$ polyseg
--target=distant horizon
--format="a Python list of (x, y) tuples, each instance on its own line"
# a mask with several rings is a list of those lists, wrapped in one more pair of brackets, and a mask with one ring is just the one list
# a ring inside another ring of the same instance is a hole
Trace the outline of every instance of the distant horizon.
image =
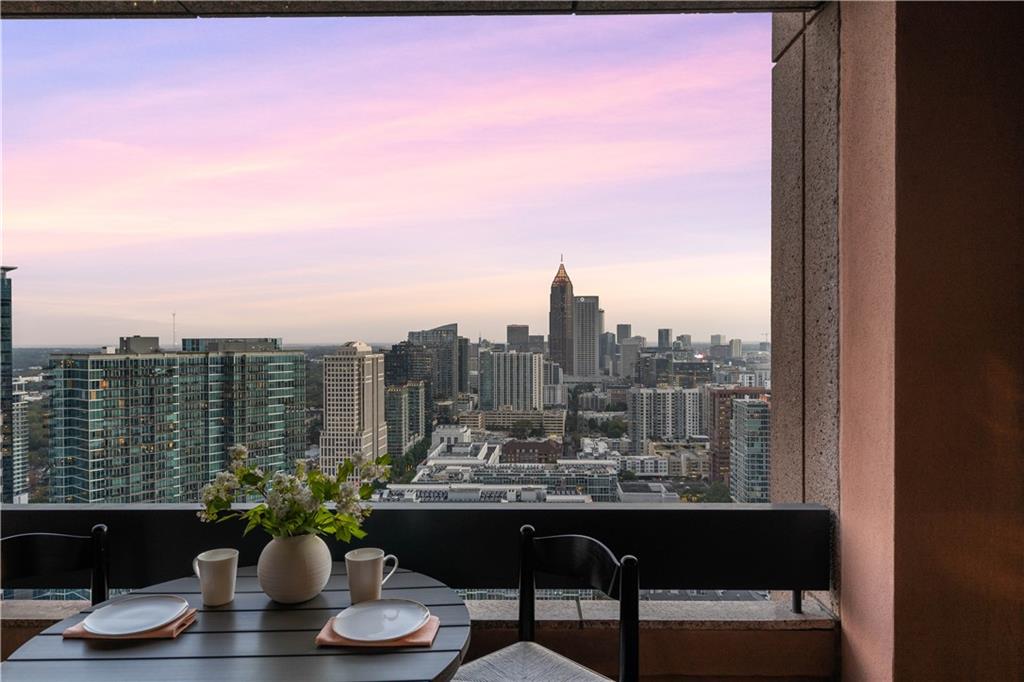
[(404, 338), (407, 331), (458, 321), (462, 336), (504, 341), (506, 324), (529, 324), (532, 333), (547, 335), (548, 291), (562, 253), (577, 295), (599, 295), (609, 331), (623, 321), (651, 340), (660, 326), (703, 339), (715, 333), (758, 341), (770, 330), (770, 14), (333, 18), (3, 22), (3, 261), (13, 267), (14, 341), (18, 348), (109, 345), (125, 334), (171, 337), (171, 314), (177, 312), (177, 337), (267, 335), (327, 346), (339, 339)]
[[(375, 348), (389, 346), (406, 341), (406, 339), (387, 341), (374, 341), (363, 339), (347, 339), (349, 340), (326, 343), (322, 342), (283, 342), (282, 347), (287, 350), (300, 350), (306, 348), (340, 347), (346, 343), (353, 341), (362, 341)], [(13, 350), (83, 349), (95, 349), (116, 345), (113, 343), (82, 344), (65, 344), (12, 346)], [(741, 339), (743, 346), (757, 346), (764, 341)], [(710, 341), (698, 341), (692, 341), (694, 347), (711, 346)], [(159, 348), (163, 351), (181, 349), (161, 343)], [(504, 344), (505, 340), (497, 340), (484, 337), (487, 342)], [(656, 338), (652, 344), (651, 339), (647, 337), (649, 347), (657, 347)], [(478, 339), (472, 338), (471, 342), (476, 343)]]

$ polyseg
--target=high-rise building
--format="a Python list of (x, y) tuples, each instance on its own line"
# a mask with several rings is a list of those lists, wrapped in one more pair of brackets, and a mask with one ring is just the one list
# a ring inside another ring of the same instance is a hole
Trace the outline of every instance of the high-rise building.
[(719, 346), (724, 344), (724, 335), (718, 334), (712, 334), (710, 338), (710, 346)]
[(543, 334), (537, 335), (530, 334), (528, 340), (528, 352), (539, 353), (547, 353), (548, 351), (546, 342)]
[(468, 338), (459, 336), (458, 339), (458, 357), (457, 361), (458, 367), (458, 393), (470, 393), (470, 382), (469, 349), (470, 343)]
[(399, 386), (386, 386), (385, 391), (385, 418), (387, 425), (387, 451), (393, 458), (404, 454), (427, 435), (424, 423), (426, 382), (418, 381)]
[(733, 359), (742, 359), (743, 356), (742, 343), (741, 339), (736, 338), (729, 341), (729, 356)]
[(681, 334), (675, 339), (679, 342), (681, 349), (692, 349), (692, 339), (691, 335), (687, 334)]
[(385, 379), (386, 385), (403, 385), (411, 381), (425, 381), (429, 384), (433, 376), (433, 367), (434, 353), (425, 347), (405, 341), (392, 346), (390, 350), (385, 351)]
[(506, 330), (506, 346), (509, 351), (526, 352), (530, 352), (530, 341), (529, 326), (521, 324), (508, 324)]
[(410, 381), (405, 386), (408, 393), (408, 415), (410, 436), (421, 439), (429, 436), (432, 422), (429, 411), (428, 384), (424, 381)]
[(625, 340), (632, 337), (632, 331), (631, 324), (618, 324), (616, 327), (616, 340), (620, 345)]
[(245, 351), (161, 352), (157, 337), (123, 337), (116, 352), (55, 354), (51, 356), (52, 408), (50, 447), (52, 464), (51, 499), (56, 502), (198, 502), (200, 489), (226, 466), (228, 449), (237, 443), (247, 446), (251, 463), (270, 471), (290, 468), (294, 460), (304, 455), (306, 444), (305, 413), (305, 354), (301, 351), (284, 351), (272, 342)]
[(732, 416), (732, 406), (735, 399), (749, 398), (754, 399), (764, 399), (770, 394), (766, 388), (726, 386), (708, 384), (701, 387), (703, 397), (702, 406), (702, 432), (709, 437), (712, 462), (712, 480), (729, 482), (731, 443), (730, 427)]
[(617, 351), (616, 335), (611, 332), (603, 332), (599, 338), (599, 367), (603, 373), (611, 373), (611, 371)]
[(320, 443), (320, 466), (327, 473), (333, 475), (344, 460), (368, 461), (376, 459), (387, 452), (388, 442), (385, 406), (384, 355), (374, 352), (368, 344), (360, 341), (346, 343), (334, 353), (324, 357), (324, 412)]
[(660, 328), (658, 331), (658, 348), (661, 350), (670, 350), (672, 346), (672, 342), (673, 330), (670, 328)]
[(458, 324), (453, 323), (427, 330), (408, 332), (408, 342), (428, 348), (432, 355), (432, 370), (431, 383), (432, 397), (438, 400), (448, 400), (456, 398), (459, 391), (460, 380)]
[(17, 268), (13, 266), (1, 266), (0, 271), (0, 503), (27, 502), (28, 486), (27, 438), (18, 436), (26, 433), (25, 414), (25, 405), (14, 392), (13, 373), (12, 279), (7, 274)]
[(482, 410), (495, 410), (503, 408), (510, 408), (516, 410), (542, 410), (544, 406), (543, 398), (544, 374), (544, 358), (541, 354), (528, 353), (484, 351), (481, 355), (481, 390), (480, 405)]
[(770, 405), (768, 401), (755, 399), (733, 399), (732, 404), (732, 416), (730, 430), (730, 458), (729, 491), (737, 503), (761, 503), (770, 502)]
[(635, 380), (636, 368), (643, 345), (643, 341), (642, 337), (630, 337), (621, 340), (619, 344), (620, 352), (620, 356), (619, 373), (621, 377), (627, 380), (631, 383)]
[(408, 389), (404, 386), (385, 386), (385, 419), (387, 427), (387, 452), (393, 459), (402, 455), (416, 443), (410, 435), (409, 422), (409, 412)]
[(630, 433), (630, 446), (634, 455), (646, 454), (648, 443), (652, 441), (680, 440), (699, 434), (700, 418), (700, 392), (696, 389), (666, 388), (633, 388), (628, 392), (627, 411)]
[(574, 374), (574, 324), (573, 320), (574, 306), (573, 285), (562, 263), (561, 262), (551, 285), (549, 315), (549, 355), (551, 359), (559, 364), (564, 372), (570, 375)]
[(575, 296), (574, 300), (573, 323), (574, 358), (573, 362), (574, 373), (579, 376), (594, 376), (599, 374), (599, 336), (603, 333), (602, 322), (602, 312), (599, 307), (599, 296)]

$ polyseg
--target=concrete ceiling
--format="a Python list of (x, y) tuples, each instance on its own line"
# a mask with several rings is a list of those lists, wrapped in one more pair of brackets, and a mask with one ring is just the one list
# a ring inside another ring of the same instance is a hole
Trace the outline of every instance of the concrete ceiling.
[(821, 3), (816, 0), (765, 0), (688, 1), (670, 0), (648, 1), (604, 0), (523, 0), (519, 1), (501, 0), (352, 0), (276, 1), (232, 0), (210, 1), (177, 0), (95, 1), (35, 0), (4, 0), (0, 5), (0, 19), (142, 18), (252, 17), (265, 16), (359, 16), (424, 15), (652, 13), (752, 12), (801, 11), (815, 8)]

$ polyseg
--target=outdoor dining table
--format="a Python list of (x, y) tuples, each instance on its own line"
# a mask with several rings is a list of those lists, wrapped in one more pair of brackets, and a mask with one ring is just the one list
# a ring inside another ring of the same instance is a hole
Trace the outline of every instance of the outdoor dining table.
[(121, 640), (63, 639), (62, 630), (83, 620), (98, 605), (50, 627), (15, 651), (0, 669), (3, 682), (54, 680), (85, 682), (180, 680), (284, 680), (290, 682), (329, 680), (344, 682), (394, 682), (448, 680), (455, 674), (469, 646), (470, 620), (466, 605), (456, 592), (437, 580), (417, 572), (401, 569), (385, 584), (381, 597), (410, 599), (423, 603), (441, 622), (433, 646), (384, 649), (317, 647), (314, 638), (327, 621), (350, 604), (345, 562), (335, 562), (329, 583), (320, 595), (309, 601), (294, 605), (277, 604), (265, 595), (258, 585), (255, 567), (239, 567), (235, 601), (220, 607), (203, 607), (198, 580), (193, 576), (157, 584), (132, 593), (178, 594), (199, 610), (196, 622), (175, 639)]

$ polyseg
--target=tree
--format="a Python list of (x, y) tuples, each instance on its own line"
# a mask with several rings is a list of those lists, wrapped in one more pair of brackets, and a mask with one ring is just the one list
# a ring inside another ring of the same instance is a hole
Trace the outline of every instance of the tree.
[(629, 470), (622, 470), (619, 475), (620, 480), (625, 481), (631, 481), (637, 479), (637, 475), (633, 471)]
[(707, 503), (729, 503), (733, 502), (727, 486), (723, 482), (717, 481), (709, 486), (701, 501)]
[(512, 426), (511, 433), (514, 439), (527, 439), (533, 427), (531, 420), (522, 419), (515, 422)]

